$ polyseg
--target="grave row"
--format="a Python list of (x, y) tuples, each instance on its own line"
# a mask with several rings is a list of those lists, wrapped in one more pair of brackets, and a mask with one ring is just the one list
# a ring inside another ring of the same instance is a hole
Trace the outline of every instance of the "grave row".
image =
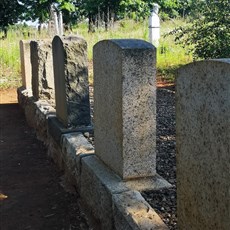
[[(94, 48), (94, 103), (95, 145), (96, 155), (122, 178), (127, 179), (154, 176), (156, 172), (156, 99), (155, 74), (156, 50), (151, 44), (140, 40), (112, 40), (99, 42)], [(30, 50), (30, 55), (22, 55), (31, 60), (31, 68), (29, 64), (29, 60), (22, 59), (23, 86), (32, 89), (33, 97), (37, 100), (46, 100), (52, 105), (56, 107), (56, 114), (58, 119), (67, 127), (75, 127), (90, 126), (91, 122), (89, 96), (88, 73), (87, 60), (87, 44), (82, 38), (76, 37), (61, 38), (57, 36), (52, 40), (35, 41), (25, 42), (21, 41), (20, 45), (22, 51)]]
[[(219, 59), (192, 63), (180, 69), (176, 82), (176, 123), (177, 169), (177, 184), (178, 224), (180, 229), (228, 229), (230, 225), (230, 89), (230, 59)], [(94, 81), (94, 121), (95, 153), (98, 158), (124, 180), (156, 176), (156, 48), (143, 40), (130, 40), (105, 40), (96, 44), (93, 51)], [(23, 85), (28, 90), (32, 89), (33, 97), (37, 100), (46, 100), (56, 108), (56, 115), (66, 128), (75, 127), (91, 127), (87, 59), (87, 45), (83, 38), (75, 37), (62, 38), (57, 36), (53, 40), (31, 41), (20, 41)]]

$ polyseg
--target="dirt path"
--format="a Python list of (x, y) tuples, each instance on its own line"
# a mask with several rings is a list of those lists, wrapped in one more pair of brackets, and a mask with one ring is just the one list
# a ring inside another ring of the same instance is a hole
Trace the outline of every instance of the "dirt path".
[(0, 104), (17, 103), (17, 89), (13, 88), (9, 88), (11, 89), (0, 90)]
[(0, 104), (0, 230), (53, 230), (55, 229), (60, 230), (89, 229), (83, 214), (79, 208), (77, 195), (67, 193), (60, 184), (62, 174), (57, 169), (53, 162), (47, 157), (45, 148), (36, 138), (35, 134), (27, 125), (23, 114), (18, 105), (19, 104)]

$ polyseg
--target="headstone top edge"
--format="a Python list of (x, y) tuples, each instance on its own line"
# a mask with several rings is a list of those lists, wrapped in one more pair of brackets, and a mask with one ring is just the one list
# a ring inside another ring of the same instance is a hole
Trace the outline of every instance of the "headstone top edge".
[(150, 43), (144, 40), (138, 39), (109, 39), (107, 40), (103, 40), (98, 42), (94, 47), (95, 47), (103, 43), (109, 43), (113, 44), (117, 46), (121, 49), (124, 50), (135, 49), (139, 50), (144, 49), (148, 50), (149, 49), (153, 50), (157, 49)]
[(184, 69), (190, 66), (201, 65), (203, 65), (205, 63), (225, 63), (230, 64), (230, 58), (222, 58), (218, 59), (211, 59), (196, 61), (192, 62), (182, 66), (182, 67), (179, 68), (179, 70)]
[(60, 39), (63, 43), (77, 41), (81, 41), (86, 42), (86, 41), (83, 37), (75, 35), (65, 36), (61, 36), (57, 35), (55, 36), (54, 36), (53, 40)]
[(221, 58), (219, 59), (210, 59), (213, 61), (219, 62), (226, 63), (230, 64), (230, 58)]
[(228, 65), (230, 68), (230, 58), (224, 58), (220, 59), (212, 59), (197, 61), (192, 62), (185, 65), (181, 67), (177, 70), (177, 77), (178, 77), (185, 71), (189, 69), (193, 69), (193, 68), (198, 66), (202, 66), (206, 63), (208, 65), (213, 65), (214, 63), (218, 65), (221, 64)]
[(44, 39), (39, 39), (25, 40), (27, 41), (40, 43), (45, 42), (50, 42), (53, 40), (50, 38), (46, 38)]
[(28, 40), (22, 39), (18, 42), (20, 43), (24, 43), (22, 44), (29, 43), (33, 40)]

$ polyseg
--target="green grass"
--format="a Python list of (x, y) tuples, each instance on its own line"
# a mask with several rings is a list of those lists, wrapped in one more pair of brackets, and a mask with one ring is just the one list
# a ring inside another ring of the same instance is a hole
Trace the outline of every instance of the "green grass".
[[(20, 74), (20, 70), (19, 49), (19, 43), (17, 39), (17, 34), (15, 33), (9, 33), (9, 34), (8, 38), (4, 40), (0, 40), (0, 87), (3, 88), (7, 88), (10, 86), (14, 86), (19, 84)], [(2, 37), (1, 33), (0, 37)]]
[[(186, 50), (175, 44), (172, 36), (163, 37), (163, 35), (176, 27), (186, 23), (181, 20), (169, 20), (161, 23), (161, 37), (157, 51), (157, 74), (159, 80), (173, 82), (175, 77), (175, 72), (178, 67), (192, 61), (192, 56), (188, 54)], [(22, 39), (28, 39), (23, 32), (28, 32), (28, 28), (18, 28), (9, 30), (8, 38), (4, 40), (0, 40), (0, 88), (15, 87), (20, 85), (20, 65), (19, 42)], [(93, 50), (93, 46), (100, 40), (116, 38), (118, 39), (125, 38), (131, 38), (142, 39), (148, 41), (148, 21), (139, 22), (135, 22), (131, 20), (126, 20), (122, 21), (119, 21), (115, 23), (114, 27), (107, 31), (102, 28), (95, 31), (95, 33), (88, 33), (88, 28), (86, 23), (82, 23), (76, 26), (73, 31), (73, 35), (78, 35), (84, 37), (88, 44), (88, 52), (89, 62), (92, 63)], [(32, 33), (34, 37), (29, 38), (32, 39), (41, 38), (41, 36), (39, 37), (37, 32), (33, 31)], [(93, 78), (92, 67), (90, 70), (90, 81), (92, 84)], [(44, 34), (43, 33), (42, 37), (49, 36)]]
[[(38, 35), (38, 33), (32, 29), (27, 28), (21, 29), (23, 28), (17, 28), (17, 29), (14, 27), (9, 29), (7, 39), (0, 39), (0, 89), (3, 89), (17, 87), (21, 85), (21, 71), (20, 54), (19, 41), (23, 39), (29, 39), (28, 36), (28, 32), (29, 32), (33, 35), (33, 39), (44, 37), (44, 35)], [(0, 38), (2, 38), (3, 34), (3, 33), (0, 32)]]
[[(183, 49), (181, 46), (175, 44), (173, 36), (163, 36), (175, 28), (181, 25), (185, 24), (185, 22), (181, 20), (169, 20), (161, 23), (161, 37), (157, 51), (157, 70), (158, 80), (170, 82), (174, 82), (175, 74), (176, 71), (179, 67), (192, 61), (192, 55), (188, 54), (188, 50)], [(135, 22), (131, 20), (124, 20), (126, 21), (117, 22), (113, 28), (108, 31), (104, 31), (103, 29), (98, 30), (94, 33), (87, 33), (87, 24), (79, 24), (77, 28), (73, 32), (85, 38), (88, 44), (88, 52), (89, 60), (92, 60), (92, 55), (93, 46), (99, 41), (105, 39), (118, 38), (131, 38), (142, 39), (148, 41), (148, 21), (140, 22)], [(93, 79), (92, 78), (93, 74), (90, 68), (90, 82), (92, 83)]]

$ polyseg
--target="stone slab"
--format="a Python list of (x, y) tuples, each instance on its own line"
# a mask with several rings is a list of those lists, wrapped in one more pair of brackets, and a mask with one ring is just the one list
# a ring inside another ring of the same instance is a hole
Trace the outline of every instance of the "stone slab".
[(130, 180), (124, 181), (125, 186), (131, 190), (143, 191), (147, 191), (160, 190), (166, 188), (170, 188), (172, 185), (169, 183), (163, 178), (160, 175), (156, 174), (155, 176), (143, 178), (138, 178)]
[(82, 159), (81, 183), (80, 190), (80, 195), (85, 204), (87, 208), (96, 219), (100, 225), (100, 229), (113, 229), (114, 227), (113, 223), (112, 200), (112, 193), (118, 193), (129, 190), (124, 185), (119, 177), (117, 176), (108, 168), (95, 156), (90, 156)]
[(66, 170), (65, 174), (69, 174), (66, 176), (72, 179), (67, 179), (80, 190), (80, 184), (81, 166), (81, 162), (82, 158), (90, 155), (94, 154), (94, 148), (83, 135), (84, 134), (77, 132), (73, 132), (75, 133), (71, 133), (63, 134), (61, 138), (62, 139), (61, 144), (61, 146), (63, 158), (65, 165)]
[(24, 85), (25, 89), (31, 89), (32, 87), (32, 72), (31, 67), (30, 50), (30, 41), (28, 40), (20, 40), (19, 44), (20, 48), (20, 53), (21, 67), (22, 85), (23, 87)]
[(49, 134), (53, 137), (56, 142), (60, 144), (61, 140), (61, 136), (64, 134), (69, 133), (79, 132), (84, 133), (86, 132), (93, 133), (94, 128), (91, 126), (80, 127), (74, 128), (66, 128), (60, 120), (55, 116), (48, 118), (48, 128)]
[(55, 106), (54, 80), (53, 67), (52, 47), (51, 40), (47, 39), (48, 40), (35, 40), (30, 42), (31, 59), (32, 73), (32, 89), (35, 100), (47, 100), (51, 105)]
[(95, 135), (95, 144), (96, 154), (102, 161), (119, 175), (122, 179), (129, 179), (153, 176), (156, 174), (156, 86), (155, 82), (156, 74), (156, 52), (155, 47), (151, 44), (141, 40), (130, 39), (120, 40), (107, 40), (97, 43), (94, 47), (94, 113)]
[(25, 109), (25, 108), (28, 103), (29, 98), (33, 97), (32, 96), (32, 91), (27, 89), (23, 86), (22, 86), (18, 88), (17, 91), (17, 97), (19, 105), (24, 109)]
[(87, 44), (85, 40), (79, 37), (63, 37), (55, 36), (52, 43), (53, 51), (53, 61), (54, 67), (55, 87), (56, 109), (58, 119), (63, 123), (66, 127), (87, 126), (91, 124), (89, 97), (88, 72), (87, 48)]
[(169, 229), (163, 222), (158, 215), (144, 199), (139, 192), (135, 191), (129, 191), (118, 194), (114, 194), (112, 198), (113, 200), (113, 209), (114, 217), (115, 229), (120, 230), (165, 230)]
[[(80, 190), (80, 195), (84, 201), (87, 208), (91, 210), (91, 214), (97, 219), (101, 228), (99, 229), (113, 229), (114, 227), (113, 204), (112, 198), (113, 194), (120, 194), (124, 192), (137, 190), (144, 191), (156, 189), (160, 189), (170, 187), (170, 184), (168, 183), (159, 176), (154, 177), (156, 178), (141, 179), (124, 182), (124, 181), (110, 169), (95, 156), (90, 156), (82, 159), (81, 183)], [(97, 211), (100, 210), (100, 212)]]
[(230, 124), (230, 58), (223, 60), (211, 60), (192, 63), (180, 69), (176, 81), (176, 117), (177, 178), (177, 187), (178, 225), (179, 229), (201, 230), (218, 229), (225, 230), (229, 229), (230, 223)]

